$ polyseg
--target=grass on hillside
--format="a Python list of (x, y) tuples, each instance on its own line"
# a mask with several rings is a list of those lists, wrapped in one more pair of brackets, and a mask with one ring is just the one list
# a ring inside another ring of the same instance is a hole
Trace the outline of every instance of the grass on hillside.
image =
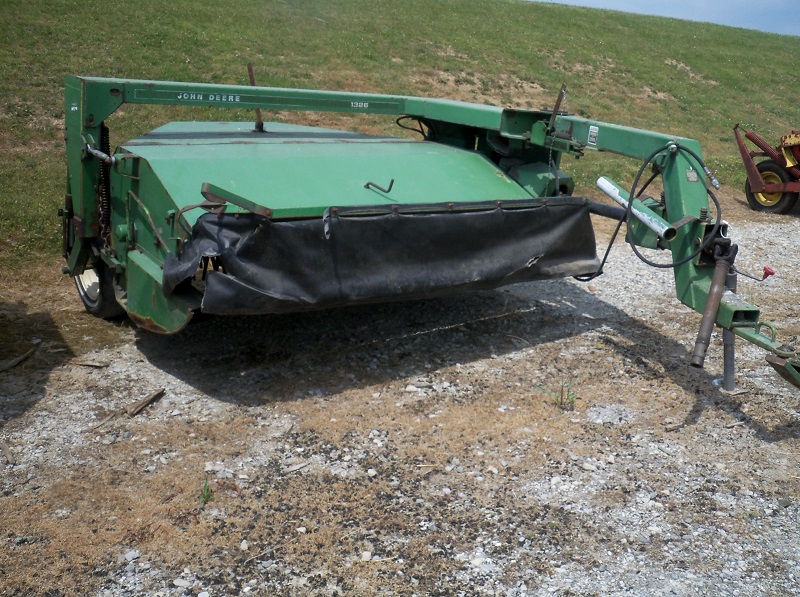
[[(567, 110), (581, 115), (700, 139), (708, 161), (722, 182), (741, 188), (744, 178), (730, 128), (739, 121), (771, 141), (800, 123), (800, 108), (795, 100), (798, 83), (794, 60), (800, 53), (800, 38), (675, 20), (556, 5), (505, 0), (409, 0), (401, 4), (384, 0), (291, 0), (244, 0), (233, 4), (206, 0), (149, 0), (112, 10), (99, 3), (64, 0), (15, 1), (0, 14), (0, 57), (4, 66), (0, 100), (0, 149), (4, 158), (0, 176), (0, 225), (3, 263), (15, 265), (32, 256), (58, 253), (60, 234), (57, 213), (64, 192), (63, 81), (66, 74), (247, 84), (246, 62), (254, 62), (258, 84), (448, 97), (537, 108), (550, 107), (562, 82), (569, 87)], [(112, 144), (175, 118), (253, 119), (250, 113), (126, 107), (112, 122)], [(318, 123), (354, 127), (353, 120), (326, 114)], [(583, 161), (568, 164), (580, 184), (585, 183)], [(615, 175), (629, 175), (637, 166), (611, 164)], [(369, 128), (389, 129), (389, 120), (366, 119)]]

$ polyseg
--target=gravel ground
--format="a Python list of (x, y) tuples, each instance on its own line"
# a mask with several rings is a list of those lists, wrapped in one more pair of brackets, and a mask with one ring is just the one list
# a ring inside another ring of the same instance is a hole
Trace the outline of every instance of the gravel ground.
[[(747, 393), (724, 395), (712, 383), (722, 372), (721, 340), (716, 333), (704, 371), (687, 367), (700, 317), (676, 302), (670, 273), (647, 268), (621, 245), (614, 250), (606, 274), (588, 285), (564, 279), (445, 299), (281, 317), (203, 319), (175, 337), (161, 337), (84, 316), (68, 283), (43, 270), (3, 292), (0, 303), (6, 359), (22, 354), (34, 343), (35, 352), (0, 378), (0, 592), (4, 595), (373, 595), (800, 595), (800, 418), (798, 394), (775, 375), (758, 349), (738, 343), (737, 382)], [(752, 214), (734, 202), (732, 236), (742, 247), (737, 265), (748, 272), (771, 264), (780, 274), (761, 285), (741, 280), (740, 293), (760, 305), (787, 342), (797, 342), (798, 273), (793, 270), (795, 217)], [(133, 417), (123, 408), (161, 388), (165, 393)], [(53, 295), (36, 298), (35, 286), (46, 282)]]

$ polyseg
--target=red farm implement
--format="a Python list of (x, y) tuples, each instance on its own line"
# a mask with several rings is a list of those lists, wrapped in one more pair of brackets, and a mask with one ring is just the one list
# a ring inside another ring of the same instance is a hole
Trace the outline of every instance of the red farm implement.
[[(750, 151), (744, 143), (738, 124), (733, 128), (747, 174), (745, 192), (750, 207), (755, 210), (781, 214), (789, 212), (796, 203), (800, 189), (800, 131), (794, 131), (781, 137), (780, 144), (776, 147), (771, 146), (752, 130), (745, 131), (744, 137), (757, 147), (759, 151)], [(754, 158), (766, 158), (756, 163)]]

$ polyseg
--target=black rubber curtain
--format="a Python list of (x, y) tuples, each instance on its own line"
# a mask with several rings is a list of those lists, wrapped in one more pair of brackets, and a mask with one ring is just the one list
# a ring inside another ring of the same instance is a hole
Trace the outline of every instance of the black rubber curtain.
[(281, 313), (394, 300), (426, 298), (471, 289), (485, 289), (520, 282), (594, 273), (599, 265), (586, 199), (578, 197), (559, 199), (509, 201), (501, 203), (330, 208), (322, 218), (274, 221), (251, 214), (207, 214), (199, 218), (179, 257), (168, 256), (164, 268), (164, 291), (169, 296), (180, 282), (194, 275), (203, 256), (216, 256), (222, 271), (208, 271), (202, 311), (215, 314)]

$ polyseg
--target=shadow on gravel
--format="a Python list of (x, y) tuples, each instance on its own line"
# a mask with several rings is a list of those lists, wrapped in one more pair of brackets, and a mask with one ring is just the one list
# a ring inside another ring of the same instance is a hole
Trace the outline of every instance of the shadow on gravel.
[[(579, 286), (563, 279), (518, 285), (495, 291), (482, 291), (449, 298), (385, 304), (279, 316), (235, 317), (206, 317), (175, 336), (160, 336), (137, 330), (137, 346), (151, 363), (211, 397), (247, 406), (333, 394), (425, 375), (440, 369), (603, 329), (600, 340), (610, 355), (631, 359), (642, 371), (642, 383), (667, 376), (697, 398), (685, 424), (692, 424), (706, 407), (715, 406), (745, 420), (764, 440), (773, 441), (799, 435), (794, 427), (768, 429), (741, 413), (738, 399), (725, 397), (712, 388), (713, 377), (705, 371), (689, 367), (690, 353), (679, 343), (664, 336)], [(651, 362), (659, 362), (664, 368), (652, 366)]]
[(28, 313), (27, 305), (22, 302), (10, 303), (0, 300), (0, 431), (9, 420), (21, 415), (34, 405), (44, 396), (45, 386), (50, 372), (73, 356), (62, 336), (59, 329), (48, 312)]
[(740, 206), (748, 210), (748, 213), (753, 214), (766, 216), (766, 219), (773, 219), (776, 221), (781, 221), (785, 218), (791, 217), (795, 218), (800, 217), (800, 203), (796, 204), (784, 214), (778, 214), (766, 212), (754, 212), (750, 207), (745, 195), (742, 192), (728, 201), (735, 201)]

